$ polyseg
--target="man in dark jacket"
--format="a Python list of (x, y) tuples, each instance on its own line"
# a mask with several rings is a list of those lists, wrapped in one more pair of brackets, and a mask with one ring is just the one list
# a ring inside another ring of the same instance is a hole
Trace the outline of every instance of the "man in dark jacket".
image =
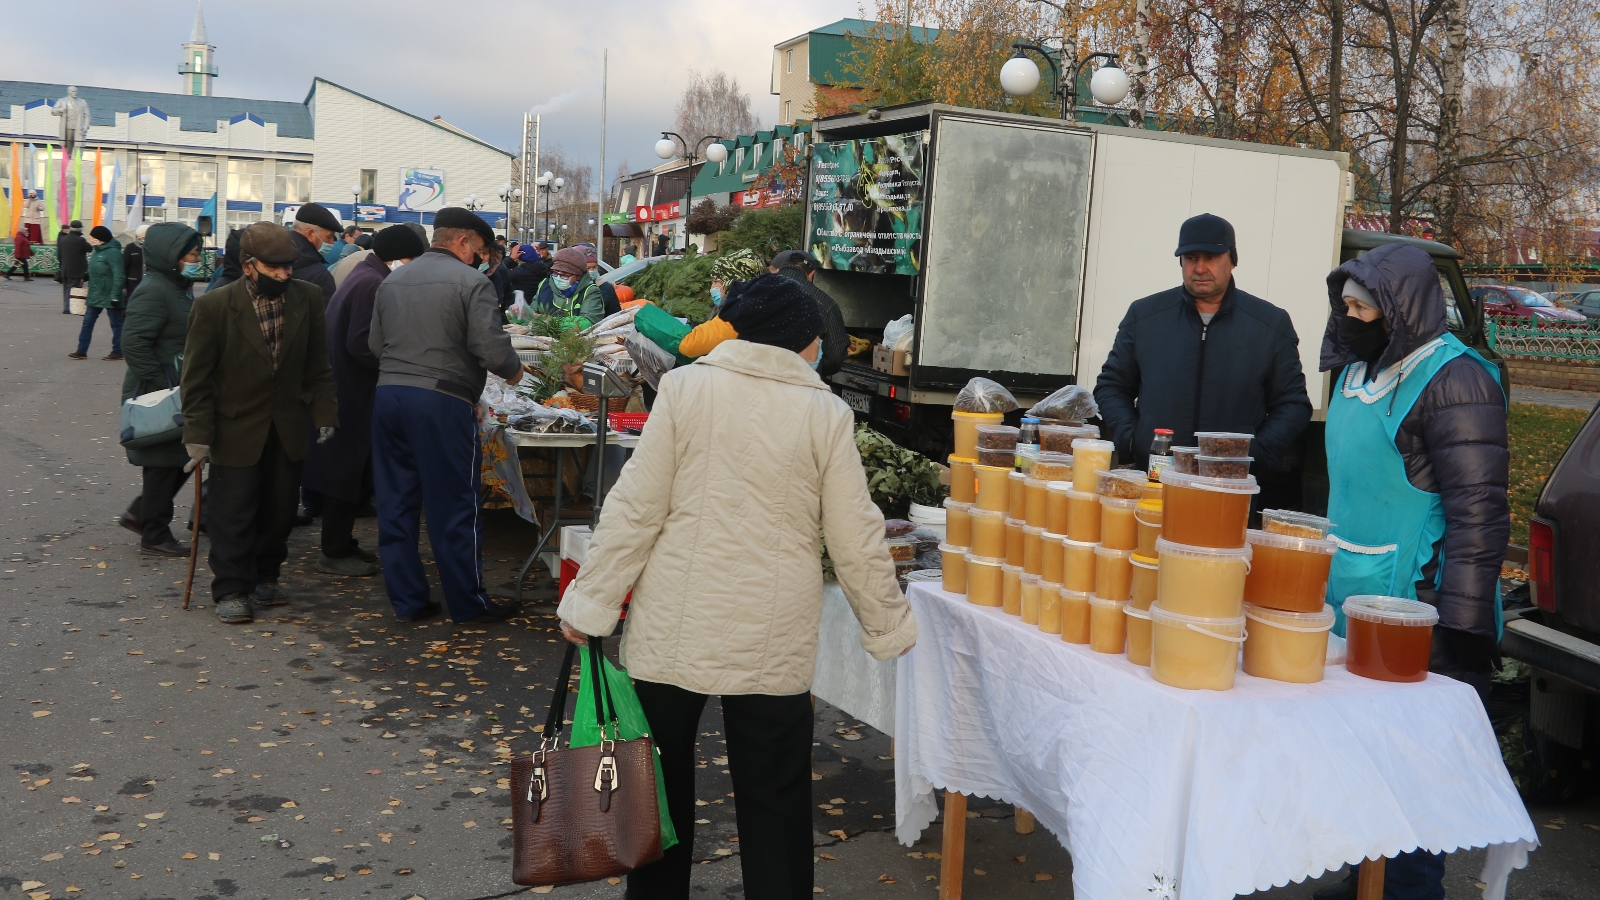
[(87, 275), (88, 257), (91, 247), (82, 234), (82, 221), (74, 220), (58, 234), (57, 247), (59, 270), (63, 287), (63, 314), (70, 314), (70, 297), (72, 289), (81, 286)]
[(298, 209), (292, 229), (292, 239), (298, 251), (298, 256), (293, 265), (292, 278), (313, 283), (321, 289), (324, 307), (338, 288), (318, 248), (333, 243), (341, 227), (338, 219), (324, 207), (315, 203), (306, 203)]
[(220, 620), (231, 624), (251, 621), (254, 606), (269, 607), (288, 602), (277, 582), (292, 526), (301, 466), (313, 422), (322, 441), (332, 438), (337, 422), (337, 404), (326, 344), (326, 324), (320, 291), (290, 275), (301, 251), (286, 229), (263, 221), (247, 228), (240, 238), (244, 279), (195, 300), (186, 344), (182, 385), (185, 446), (193, 468), (209, 458), (212, 464), (206, 518), (211, 544), (212, 591)]
[(513, 292), (521, 290), (525, 303), (533, 304), (540, 287), (549, 274), (549, 265), (537, 248), (530, 244), (521, 244), (519, 250), (520, 260), (518, 264), (510, 273), (510, 286)]
[(804, 292), (817, 302), (823, 313), (826, 326), (822, 339), (821, 355), (817, 370), (824, 382), (828, 383), (832, 376), (839, 371), (848, 355), (849, 337), (840, 309), (831, 296), (814, 285), (815, 272), (821, 264), (811, 253), (801, 250), (790, 250), (778, 253), (769, 264), (769, 271), (787, 277), (800, 283)]
[(389, 227), (378, 232), (371, 253), (362, 258), (340, 286), (326, 312), (328, 351), (337, 393), (340, 427), (331, 441), (309, 444), (302, 485), (323, 497), (321, 541), (322, 554), (317, 567), (330, 574), (362, 577), (377, 574), (375, 553), (360, 547), (353, 534), (357, 508), (372, 496), (371, 446), (373, 401), (378, 377), (378, 361), (369, 348), (372, 313), (379, 284), (394, 270), (427, 251), (425, 242), (407, 227)]
[[(1507, 408), (1497, 369), (1449, 333), (1438, 275), (1430, 255), (1416, 247), (1396, 242), (1344, 263), (1327, 278), (1332, 311), (1322, 345), (1320, 369), (1338, 373), (1329, 407), (1326, 433), (1330, 493), (1328, 513), (1338, 545), (1329, 574), (1329, 602), (1341, 612), (1336, 632), (1342, 632), (1344, 599), (1360, 593), (1418, 599), (1437, 608), (1439, 619), (1432, 632), (1430, 670), (1471, 684), (1486, 698), (1496, 661), (1500, 620), (1498, 579), (1509, 535)], [(1385, 896), (1443, 900), (1444, 855), (1418, 850), (1393, 857), (1387, 862)], [(1317, 893), (1318, 898), (1355, 898), (1356, 875), (1353, 871), (1348, 882)]]
[(1292, 321), (1285, 311), (1236, 287), (1231, 276), (1238, 259), (1232, 225), (1218, 216), (1203, 214), (1183, 222), (1175, 255), (1182, 261), (1183, 286), (1142, 298), (1129, 305), (1094, 390), (1106, 432), (1124, 458), (1144, 466), (1155, 428), (1172, 428), (1174, 445), (1192, 447), (1197, 430), (1253, 433), (1251, 449), (1257, 471), (1278, 472), (1290, 466), (1294, 445), (1309, 422), (1311, 410)]
[[(130, 303), (134, 291), (142, 280), (145, 270), (145, 262), (144, 239), (136, 233), (123, 250), (124, 266), (124, 292)], [(142, 227), (141, 231), (147, 233)]]
[(242, 229), (236, 228), (230, 231), (225, 241), (224, 251), (221, 260), (207, 289), (208, 291), (222, 288), (238, 280), (243, 274), (240, 259), (240, 236)]

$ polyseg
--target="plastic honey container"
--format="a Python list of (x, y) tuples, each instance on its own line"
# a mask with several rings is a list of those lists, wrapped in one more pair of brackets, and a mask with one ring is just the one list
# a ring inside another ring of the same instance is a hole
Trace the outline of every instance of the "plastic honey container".
[(1136, 552), (1130, 556), (1131, 573), (1130, 606), (1140, 610), (1148, 610), (1157, 598), (1159, 587), (1159, 560), (1155, 557), (1145, 557)]
[(1095, 594), (1107, 599), (1124, 601), (1130, 599), (1132, 573), (1131, 556), (1133, 551), (1112, 549), (1102, 545), (1095, 547)]
[(1328, 633), (1335, 621), (1335, 614), (1331, 606), (1325, 604), (1318, 612), (1293, 612), (1267, 608), (1246, 602), (1243, 612), (1249, 621), (1243, 651), (1243, 671), (1253, 676), (1293, 683), (1314, 683), (1322, 680), (1326, 661)]
[(977, 432), (977, 457), (979, 465), (999, 467), (1012, 471), (1015, 467), (1019, 431), (1017, 427), (1000, 424), (978, 424), (976, 428)]
[(1100, 543), (1107, 547), (1122, 550), (1132, 550), (1138, 547), (1138, 531), (1136, 521), (1136, 508), (1142, 501), (1136, 498), (1118, 498), (1104, 496), (1100, 497), (1101, 516), (1101, 528)]
[(1152, 623), (1149, 609), (1137, 609), (1130, 604), (1124, 607), (1123, 611), (1126, 615), (1127, 658), (1134, 664), (1149, 667), (1151, 660), (1151, 639)]
[(1041, 536), (1041, 577), (1046, 581), (1060, 583), (1064, 580), (1065, 556), (1064, 535), (1056, 534), (1046, 531)]
[(1077, 438), (1072, 441), (1072, 453), (1074, 461), (1074, 488), (1079, 491), (1092, 492), (1096, 491), (1097, 481), (1096, 472), (1102, 470), (1111, 470), (1114, 447), (1113, 442), (1091, 438)]
[(1140, 500), (1136, 507), (1135, 516), (1137, 534), (1136, 545), (1139, 554), (1152, 559), (1156, 558), (1155, 542), (1161, 532), (1163, 513), (1163, 500), (1146, 498)]
[(1097, 545), (1090, 542), (1074, 541), (1069, 538), (1062, 541), (1064, 552), (1064, 574), (1062, 584), (1067, 589), (1086, 593), (1095, 591), (1096, 564), (1095, 550)]
[(1091, 638), (1090, 611), (1089, 601), (1091, 592), (1070, 590), (1063, 587), (1061, 591), (1061, 633), (1064, 641), (1077, 644), (1088, 644)]
[(976, 477), (974, 469), (976, 463), (976, 458), (967, 458), (951, 455), (948, 459), (950, 470), (950, 498), (962, 503), (971, 503), (977, 500)]
[(1025, 486), (1028, 476), (1022, 471), (1012, 471), (1008, 477), (1008, 511), (1017, 518), (1023, 518), (1018, 512), (1025, 509)]
[(946, 512), (946, 543), (962, 547), (970, 547), (972, 540), (972, 524), (971, 513), (974, 505), (969, 502), (960, 502), (952, 498), (945, 498), (944, 505)]
[(1024, 569), (1029, 574), (1042, 575), (1042, 541), (1043, 529), (1032, 526), (1024, 526)]
[(973, 467), (977, 480), (977, 506), (981, 509), (1005, 513), (1009, 511), (1009, 476), (1013, 469), (978, 464)]
[(942, 564), (941, 586), (945, 591), (955, 594), (967, 594), (967, 568), (965, 558), (969, 548), (946, 543), (940, 545)]
[(1007, 518), (1005, 522), (1006, 546), (1005, 556), (1008, 564), (1020, 566), (1024, 563), (1024, 521), (1020, 519)]
[(978, 432), (978, 425), (1000, 425), (1004, 418), (1004, 413), (981, 413), (952, 410), (955, 456), (971, 460), (977, 460)]
[(1040, 631), (1047, 634), (1061, 634), (1063, 623), (1063, 606), (1060, 585), (1040, 579), (1040, 611), (1037, 625)]
[(1238, 549), (1222, 549), (1180, 545), (1163, 538), (1157, 542), (1159, 564), (1157, 605), (1174, 614), (1229, 620), (1241, 614), (1245, 581), (1252, 552), (1248, 545)]
[(1252, 550), (1251, 566), (1246, 581), (1244, 599), (1247, 603), (1269, 608), (1304, 613), (1320, 613), (1323, 606), (1330, 567), (1337, 546), (1332, 540), (1317, 540), (1249, 529), (1246, 539)]
[(1203, 617), (1183, 615), (1167, 611), (1158, 603), (1149, 610), (1152, 624), (1151, 673), (1155, 681), (1179, 688), (1193, 690), (1228, 690), (1233, 687), (1246, 620), (1243, 615), (1231, 617)]
[(1002, 566), (1002, 610), (1010, 615), (1020, 616), (1021, 608), (1021, 578), (1024, 573), (1021, 566), (1007, 564)]
[(990, 607), (1001, 607), (1003, 598), (1002, 569), (1005, 561), (1001, 558), (983, 557), (970, 552), (966, 554), (967, 584), (967, 597), (969, 602), (975, 605)]
[(1006, 516), (1004, 512), (991, 511), (980, 508), (972, 510), (972, 548), (975, 556), (1004, 558), (1007, 554), (1005, 527)]
[(1244, 546), (1251, 497), (1260, 490), (1253, 476), (1242, 479), (1208, 478), (1169, 471), (1163, 474), (1163, 491), (1164, 499), (1162, 537), (1175, 543), (1201, 547), (1235, 548)]
[(1026, 519), (1028, 525), (1044, 528), (1048, 526), (1048, 481), (1030, 477), (1025, 480), (1025, 507), (1013, 511), (1017, 516)]
[(1262, 530), (1268, 533), (1319, 540), (1326, 538), (1332, 527), (1332, 523), (1327, 518), (1289, 510), (1262, 510)]
[(1067, 493), (1069, 512), (1067, 534), (1074, 540), (1096, 543), (1100, 542), (1101, 520), (1099, 496), (1093, 492), (1074, 489)]
[(1096, 481), (1094, 491), (1101, 496), (1136, 500), (1143, 497), (1148, 481), (1147, 475), (1143, 470), (1129, 469), (1104, 469), (1095, 471)]
[(1354, 674), (1377, 680), (1396, 682), (1413, 682), (1426, 680), (1431, 648), (1431, 633), (1439, 617), (1435, 607), (1421, 601), (1374, 595), (1354, 595), (1345, 600), (1342, 607), (1346, 620), (1346, 668)]
[(1037, 625), (1039, 620), (1041, 597), (1040, 576), (1023, 573), (1020, 577), (1020, 616), (1023, 624)]
[(1035, 460), (1034, 467), (1030, 472), (1030, 476), (1047, 482), (1056, 481), (1068, 481), (1072, 479), (1073, 456), (1069, 453), (1053, 452), (1040, 452)]
[(1072, 492), (1072, 483), (1069, 479), (1047, 482), (1047, 513), (1045, 527), (1055, 533), (1066, 534), (1070, 526), (1070, 507), (1069, 496)]
[(1108, 600), (1092, 594), (1088, 599), (1090, 618), (1090, 649), (1096, 652), (1111, 654), (1120, 654), (1125, 651), (1127, 628), (1127, 616), (1123, 613), (1128, 601)]

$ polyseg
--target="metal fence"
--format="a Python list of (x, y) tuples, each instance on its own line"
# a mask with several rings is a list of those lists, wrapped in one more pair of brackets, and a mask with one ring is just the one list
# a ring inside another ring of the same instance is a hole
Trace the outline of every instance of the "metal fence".
[(1595, 322), (1560, 322), (1535, 318), (1488, 316), (1485, 323), (1486, 338), (1490, 347), (1503, 357), (1558, 362), (1600, 364), (1600, 326)]

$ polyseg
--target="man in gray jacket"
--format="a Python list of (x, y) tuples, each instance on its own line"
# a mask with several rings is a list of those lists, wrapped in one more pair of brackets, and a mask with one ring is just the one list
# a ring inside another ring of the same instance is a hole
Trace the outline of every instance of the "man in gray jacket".
[(515, 384), (524, 371), (507, 334), (494, 286), (477, 268), (494, 236), (485, 220), (462, 208), (444, 208), (436, 214), (431, 249), (387, 276), (377, 290), (368, 346), (380, 364), (373, 411), (372, 467), (379, 524), (379, 545), (389, 598), (399, 620), (410, 623), (438, 616), (442, 605), (432, 600), (418, 549), (421, 510), (426, 506), (430, 543), (450, 615), (457, 623), (506, 620), (517, 613), (516, 605), (490, 602), (482, 580), (480, 496), (481, 452), (475, 410), (489, 371)]

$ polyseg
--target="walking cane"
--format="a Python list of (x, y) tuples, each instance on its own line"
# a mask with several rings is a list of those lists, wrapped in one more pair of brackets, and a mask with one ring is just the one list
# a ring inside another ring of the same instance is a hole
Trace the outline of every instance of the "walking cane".
[(189, 556), (187, 576), (184, 589), (182, 609), (189, 610), (192, 588), (197, 560), (199, 531), (201, 524), (202, 484), (203, 463), (195, 468), (195, 498), (192, 524), (191, 529), (191, 547)]

